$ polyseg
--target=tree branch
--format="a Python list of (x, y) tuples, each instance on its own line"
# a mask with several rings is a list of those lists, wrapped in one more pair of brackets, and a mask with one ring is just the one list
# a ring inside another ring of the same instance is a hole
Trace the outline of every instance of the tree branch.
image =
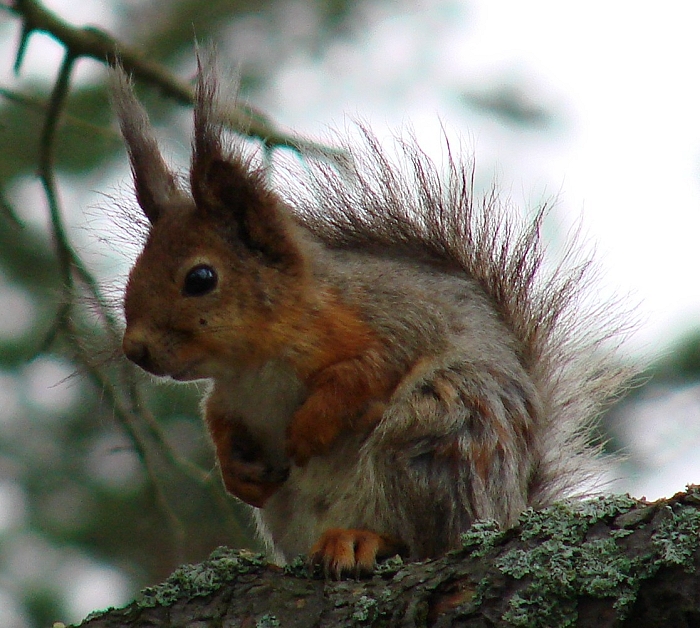
[(221, 548), (202, 564), (181, 566), (165, 583), (144, 591), (137, 601), (122, 609), (98, 613), (79, 625), (84, 628), (97, 628), (214, 625), (259, 626), (435, 626), (556, 628), (575, 625), (584, 628), (692, 626), (700, 624), (700, 487), (689, 487), (687, 492), (653, 504), (620, 496), (581, 502), (561, 503), (540, 512), (526, 511), (515, 528), (502, 532), (492, 523), (478, 523), (463, 538), (463, 548), (438, 559), (403, 565), (397, 558), (380, 567), (373, 577), (360, 581), (328, 582), (311, 573), (300, 560), (284, 570), (266, 563), (261, 556)]
[[(72, 58), (88, 57), (113, 66), (118, 60), (127, 72), (133, 74), (136, 78), (159, 88), (163, 94), (183, 104), (192, 105), (194, 101), (194, 88), (188, 83), (180, 80), (160, 64), (146, 58), (135, 49), (124, 44), (99, 28), (93, 27), (74, 27), (43, 6), (39, 0), (14, 0), (12, 10), (23, 19), (23, 31), (15, 65), (16, 72), (20, 67), (28, 39), (33, 32), (45, 32), (61, 43)], [(281, 130), (264, 113), (251, 107), (238, 103), (227, 110), (225, 122), (229, 128), (239, 133), (260, 139), (267, 146), (292, 148), (302, 154), (309, 153), (325, 156), (329, 159), (346, 156), (344, 151), (312, 142)]]
[(77, 257), (69, 243), (59, 206), (58, 194), (54, 174), (54, 151), (59, 121), (67, 98), (70, 86), (70, 75), (74, 66), (75, 58), (67, 51), (62, 64), (52, 92), (40, 140), (39, 159), (39, 176), (47, 198), (56, 248), (64, 284), (66, 290), (72, 290), (72, 266)]

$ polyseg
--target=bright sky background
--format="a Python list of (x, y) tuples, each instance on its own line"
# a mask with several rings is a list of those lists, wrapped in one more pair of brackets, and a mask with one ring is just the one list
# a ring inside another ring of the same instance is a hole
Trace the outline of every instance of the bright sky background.
[[(669, 3), (618, 1), (561, 2), (556, 0), (477, 0), (466, 5), (446, 0), (431, 2), (417, 2), (405, 14), (393, 15), (389, 3), (367, 10), (373, 21), (353, 48), (341, 41), (318, 63), (302, 56), (290, 59), (280, 72), (278, 95), (281, 101), (270, 106), (277, 118), (298, 128), (316, 131), (327, 125), (342, 125), (344, 113), (370, 118), (373, 128), (411, 123), (426, 143), (435, 142), (437, 117), (449, 128), (467, 136), (479, 164), (491, 168), (512, 198), (530, 204), (543, 193), (559, 197), (559, 209), (581, 220), (600, 257), (606, 284), (638, 300), (642, 326), (634, 347), (656, 351), (678, 333), (700, 323), (700, 282), (696, 277), (700, 264), (700, 90), (698, 82), (700, 3), (690, 1)], [(459, 101), (459, 92), (512, 78), (562, 117), (562, 129), (544, 137), (529, 131), (510, 130), (479, 114), (468, 116)]]

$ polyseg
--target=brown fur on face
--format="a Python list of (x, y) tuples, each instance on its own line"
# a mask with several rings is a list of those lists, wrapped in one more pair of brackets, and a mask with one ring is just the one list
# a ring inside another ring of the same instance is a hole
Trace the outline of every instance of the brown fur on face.
[[(278, 351), (283, 340), (274, 333), (281, 317), (287, 320), (303, 314), (300, 310), (304, 289), (303, 276), (290, 277), (286, 273), (259, 263), (256, 255), (240, 246), (237, 252), (226, 236), (194, 207), (174, 209), (154, 224), (143, 251), (129, 276), (124, 305), (127, 327), (124, 343), (126, 347), (141, 344), (147, 349), (151, 368), (144, 367), (160, 375), (178, 376), (182, 372), (193, 368), (190, 380), (224, 374), (232, 363), (246, 362), (250, 365), (262, 364)], [(199, 265), (210, 266), (218, 276), (217, 287), (209, 294), (193, 298), (183, 295), (186, 274)]]
[(471, 170), (451, 157), (444, 177), (411, 142), (401, 145), (408, 167), (393, 166), (368, 132), (360, 149), (349, 147), (351, 167), (341, 173), (327, 164), (306, 162), (304, 171), (282, 173), (283, 186), (273, 187), (269, 176), (239, 150), (226, 148), (220, 123), (216, 76), (211, 67), (200, 68), (189, 191), (181, 188), (160, 155), (147, 118), (123, 73), (114, 74), (114, 99), (132, 164), (137, 199), (151, 225), (148, 240), (129, 277), (125, 298), (124, 354), (149, 372), (182, 380), (207, 378), (213, 382), (203, 410), (227, 490), (255, 507), (261, 533), (281, 559), (309, 552), (333, 574), (369, 568), (378, 554), (401, 550), (414, 557), (432, 556), (453, 547), (475, 519), (490, 518), (510, 526), (527, 506), (541, 507), (580, 488), (596, 468), (595, 449), (589, 445), (585, 429), (628, 374), (602, 342), (615, 328), (594, 329), (579, 307), (588, 264), (546, 270), (539, 232), (544, 211), (523, 225), (490, 196), (477, 203), (472, 194)]

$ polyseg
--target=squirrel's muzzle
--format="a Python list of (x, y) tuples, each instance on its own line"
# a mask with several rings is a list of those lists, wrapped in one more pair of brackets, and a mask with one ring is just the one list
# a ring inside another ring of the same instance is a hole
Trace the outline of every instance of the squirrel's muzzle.
[(131, 361), (143, 369), (156, 375), (161, 374), (153, 359), (147, 343), (145, 339), (136, 334), (132, 334), (127, 330), (123, 338), (122, 347), (124, 355)]

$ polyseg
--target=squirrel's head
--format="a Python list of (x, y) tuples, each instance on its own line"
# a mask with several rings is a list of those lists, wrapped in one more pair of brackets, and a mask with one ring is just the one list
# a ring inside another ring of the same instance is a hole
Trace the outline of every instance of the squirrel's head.
[(307, 272), (298, 225), (275, 193), (265, 184), (264, 173), (239, 153), (224, 150), (220, 118), (216, 106), (217, 85), (213, 71), (200, 68), (194, 117), (195, 123), (189, 192), (183, 189), (162, 158), (145, 112), (135, 96), (128, 78), (120, 68), (113, 72), (113, 98), (130, 158), (137, 200), (151, 225), (146, 243), (130, 274), (124, 300), (126, 327), (122, 346), (127, 357), (150, 373), (186, 380), (221, 376), (234, 365), (261, 362), (276, 352), (289, 320), (300, 309)]

